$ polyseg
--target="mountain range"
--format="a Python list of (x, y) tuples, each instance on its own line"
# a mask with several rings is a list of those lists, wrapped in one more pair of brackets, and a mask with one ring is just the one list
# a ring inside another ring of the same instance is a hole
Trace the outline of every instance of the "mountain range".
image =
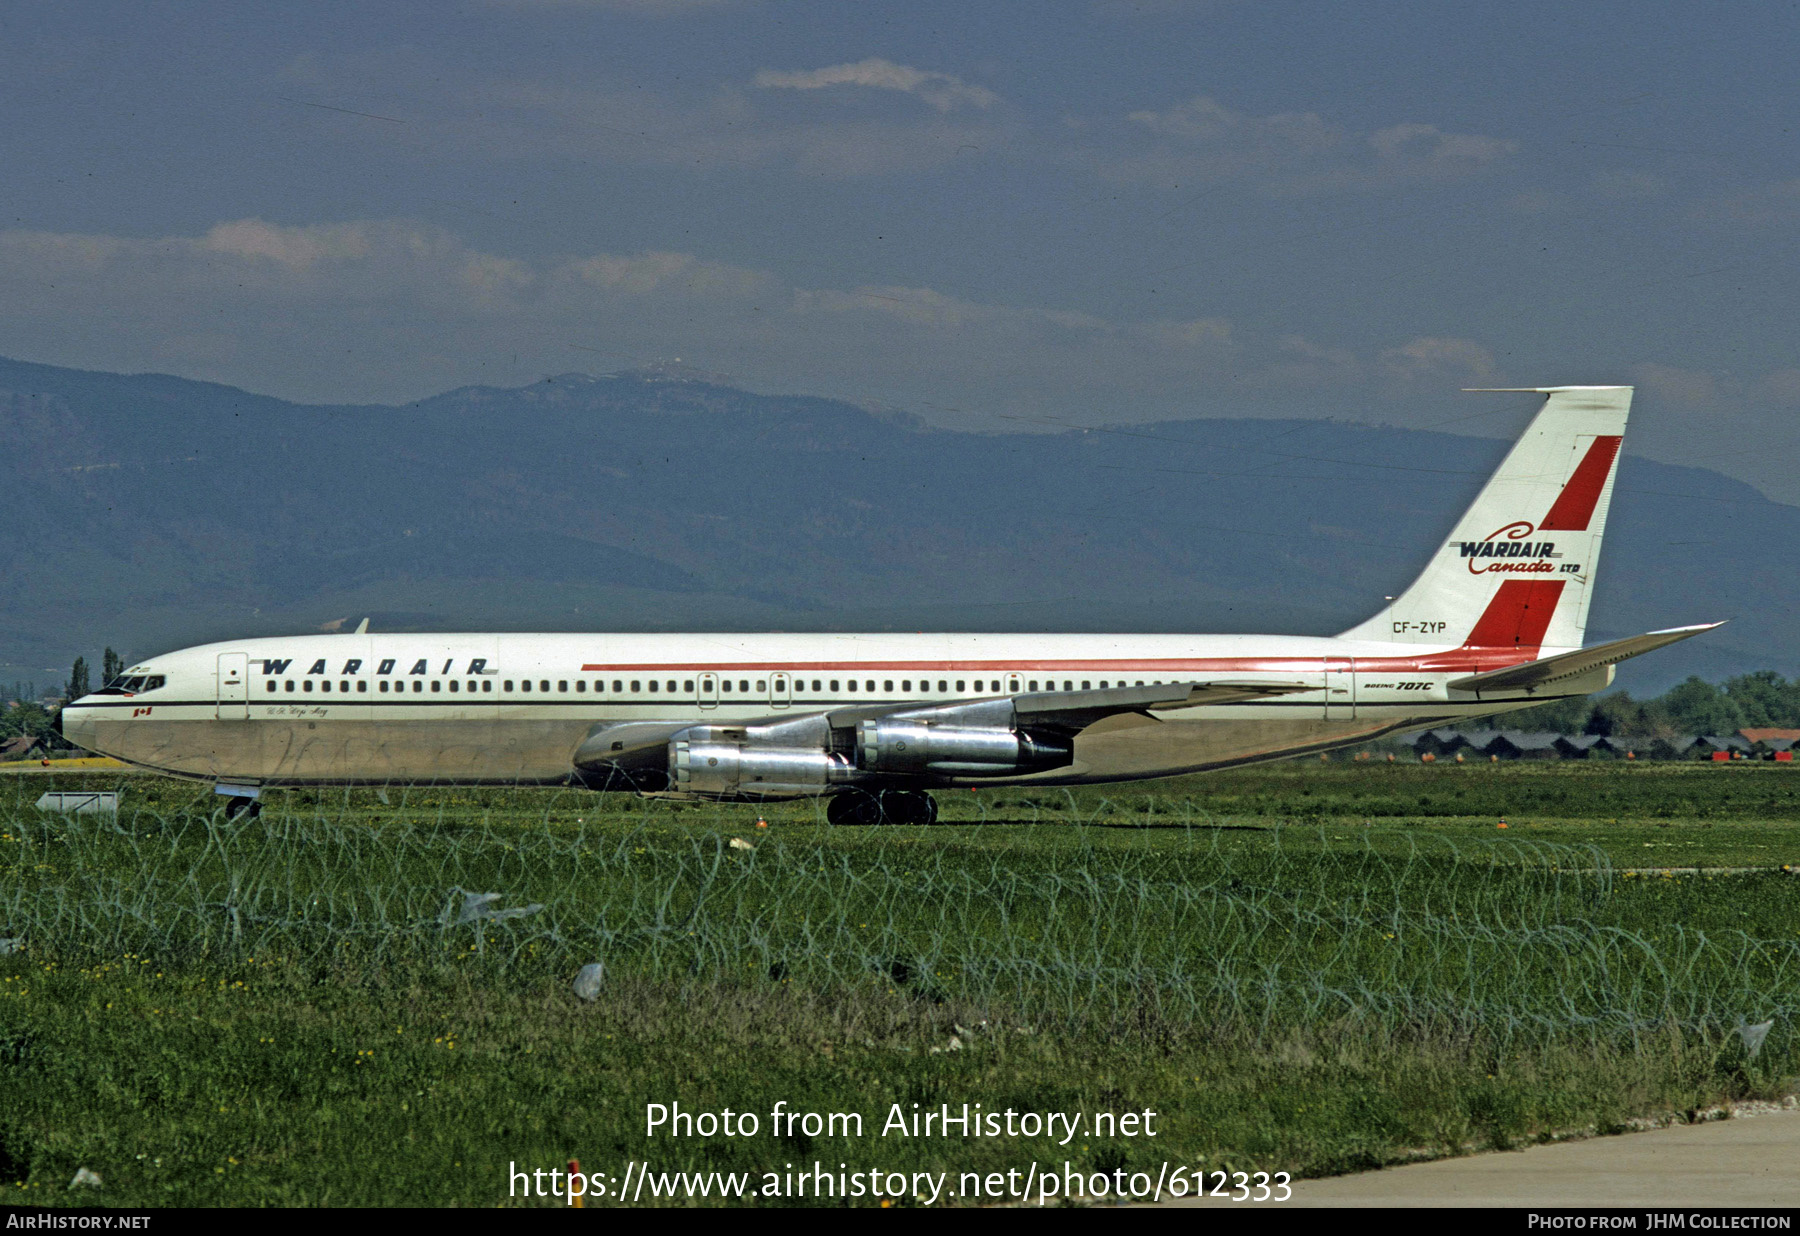
[[(0, 678), (55, 682), (74, 657), (110, 644), (132, 658), (216, 638), (351, 627), (365, 616), (379, 629), (620, 630), (1052, 630), (1332, 632), (1365, 618), (1409, 581), (1508, 447), (1505, 441), (1325, 420), (1208, 419), (1058, 432), (968, 434), (832, 399), (754, 393), (676, 369), (552, 377), (521, 388), (464, 388), (406, 405), (311, 406), (172, 376), (92, 373), (0, 359)], [(1588, 638), (1731, 617), (1728, 628), (1625, 666), (1620, 680), (1639, 692), (1754, 669), (1799, 670), (1800, 590), (1788, 556), (1800, 530), (1800, 511), (1717, 473), (1626, 456), (1621, 465)]]

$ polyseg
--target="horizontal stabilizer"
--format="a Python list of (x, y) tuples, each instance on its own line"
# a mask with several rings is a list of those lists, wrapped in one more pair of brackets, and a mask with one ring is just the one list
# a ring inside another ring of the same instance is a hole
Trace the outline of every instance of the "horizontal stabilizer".
[(1489, 693), (1526, 691), (1567, 679), (1634, 657), (1714, 629), (1724, 623), (1709, 623), (1648, 633), (1451, 681), (1447, 684), (1450, 690)]

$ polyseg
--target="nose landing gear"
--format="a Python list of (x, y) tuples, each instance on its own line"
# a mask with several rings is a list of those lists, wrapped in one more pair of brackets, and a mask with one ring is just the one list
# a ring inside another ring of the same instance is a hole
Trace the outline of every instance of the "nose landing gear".
[(243, 819), (253, 819), (261, 813), (260, 788), (221, 784), (214, 786), (214, 793), (227, 798), (223, 808), (225, 820)]
[(224, 815), (227, 820), (239, 819), (246, 820), (253, 820), (260, 814), (261, 804), (259, 800), (250, 798), (233, 796), (228, 798), (224, 808)]
[(937, 821), (937, 804), (930, 794), (922, 791), (902, 790), (871, 791), (852, 789), (833, 796), (827, 804), (827, 821), (835, 826), (866, 826), (886, 824), (909, 825), (930, 825)]

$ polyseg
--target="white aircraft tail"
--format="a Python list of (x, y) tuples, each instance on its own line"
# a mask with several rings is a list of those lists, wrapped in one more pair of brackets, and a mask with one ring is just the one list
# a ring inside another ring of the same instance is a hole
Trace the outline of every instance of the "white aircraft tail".
[(1549, 397), (1540, 411), (1416, 581), (1384, 611), (1340, 636), (1347, 639), (1518, 650), (1536, 657), (1542, 648), (1576, 649), (1582, 645), (1593, 583), (1633, 387), (1534, 387)]

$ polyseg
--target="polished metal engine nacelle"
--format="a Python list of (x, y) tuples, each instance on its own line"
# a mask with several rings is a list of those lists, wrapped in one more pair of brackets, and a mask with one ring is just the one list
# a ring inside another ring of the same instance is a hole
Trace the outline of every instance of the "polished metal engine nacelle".
[(669, 791), (703, 797), (763, 797), (776, 798), (818, 794), (830, 786), (857, 780), (860, 774), (847, 760), (821, 749), (756, 745), (699, 735), (674, 738), (669, 744)]
[(858, 764), (867, 771), (882, 773), (904, 773), (959, 777), (1018, 775), (1067, 764), (1072, 761), (1072, 744), (1066, 739), (1042, 737), (998, 727), (959, 727), (931, 724), (901, 717), (885, 717), (862, 721), (857, 734)]

